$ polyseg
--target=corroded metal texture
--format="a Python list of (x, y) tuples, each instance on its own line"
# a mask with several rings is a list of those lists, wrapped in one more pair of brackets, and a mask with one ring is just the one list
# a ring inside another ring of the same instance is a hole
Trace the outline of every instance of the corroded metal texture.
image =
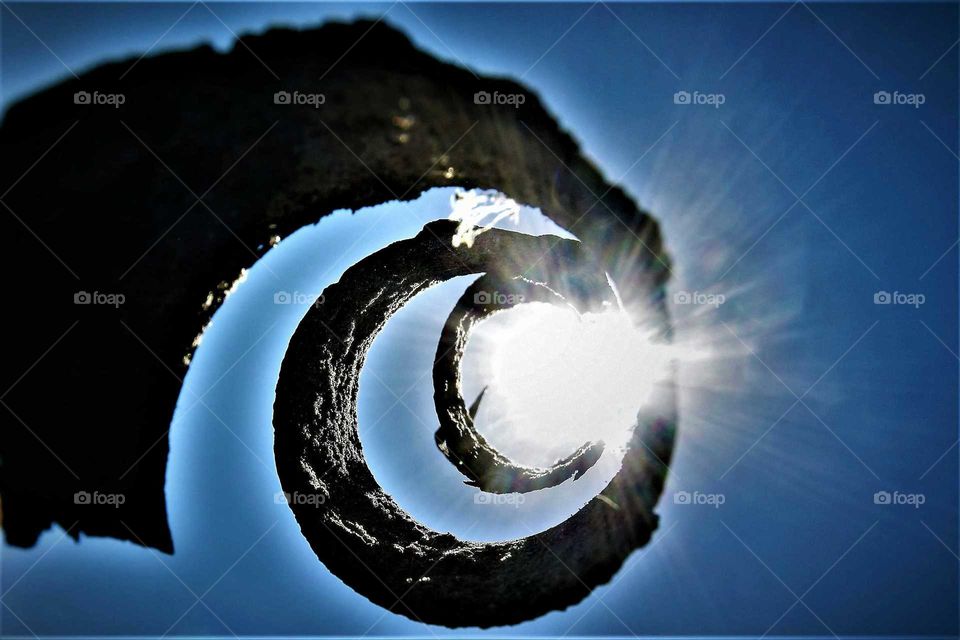
[(560, 243), (552, 236), (529, 236), (494, 229), (479, 237), (472, 247), (449, 248), (455, 223), (443, 221), (428, 224), (415, 238), (394, 243), (349, 268), (339, 282), (325, 289), (325, 305), (313, 307), (302, 321), (290, 343), (282, 365), (275, 404), (276, 458), (282, 485), (288, 493), (317, 498), (291, 500), (291, 508), (318, 558), (347, 584), (377, 604), (419, 621), (456, 627), (515, 624), (581, 601), (596, 586), (609, 580), (632, 551), (648, 541), (658, 522), (653, 509), (661, 492), (673, 442), (675, 409), (671, 386), (665, 387), (659, 400), (640, 410), (621, 468), (601, 493), (563, 523), (530, 537), (507, 542), (474, 543), (428, 529), (409, 516), (377, 483), (364, 459), (358, 432), (356, 404), (361, 370), (373, 339), (393, 314), (425, 288), (455, 276), (486, 272), (501, 278), (526, 271), (536, 281), (576, 263), (576, 243)]

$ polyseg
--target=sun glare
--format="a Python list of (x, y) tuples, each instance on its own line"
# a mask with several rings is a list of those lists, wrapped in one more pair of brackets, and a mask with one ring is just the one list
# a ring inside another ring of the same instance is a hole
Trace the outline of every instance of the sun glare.
[(602, 440), (615, 455), (621, 456), (636, 420), (636, 413), (651, 395), (655, 385), (667, 377), (671, 358), (670, 346), (652, 342), (649, 337), (636, 329), (627, 314), (617, 311), (579, 315), (575, 311), (544, 303), (529, 303), (493, 316), (478, 326), (467, 348), (463, 365), (465, 397), (468, 403), (486, 386), (486, 391), (477, 416), (477, 428), (491, 443), (520, 464), (548, 466), (586, 442)]

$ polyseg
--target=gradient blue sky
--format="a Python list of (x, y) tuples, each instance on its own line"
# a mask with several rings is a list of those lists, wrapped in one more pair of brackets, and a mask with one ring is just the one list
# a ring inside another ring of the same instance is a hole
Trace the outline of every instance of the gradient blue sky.
[[(660, 219), (677, 267), (670, 291), (721, 292), (728, 300), (718, 310), (676, 306), (678, 341), (705, 356), (681, 368), (681, 418), (676, 458), (660, 510), (663, 526), (648, 549), (634, 554), (613, 584), (599, 589), (582, 604), (493, 635), (800, 634), (957, 635), (957, 416), (957, 51), (957, 5), (735, 4), (680, 5), (498, 4), (217, 4), (197, 5), (158, 43), (155, 52), (207, 42), (226, 48), (235, 33), (380, 14), (442, 59), (527, 82), (603, 171)], [(2, 548), (3, 634), (136, 634), (483, 635), (430, 628), (384, 612), (344, 586), (315, 559), (286, 506), (272, 501), (279, 487), (272, 457), (271, 396), (283, 350), (303, 310), (271, 304), (277, 289), (317, 293), (356, 259), (446, 213), (446, 193), (429, 193), (414, 213), (395, 205), (354, 217), (343, 212), (286, 239), (260, 263), (217, 315), (186, 381), (238, 436), (183, 395), (171, 439), (168, 500), (177, 552), (172, 558), (106, 539), (63, 540), (59, 528), (47, 533), (33, 550)], [(178, 4), (11, 4), (0, 26), (4, 104), (69, 74), (60, 60), (78, 73), (102, 60), (128, 57), (152, 45), (190, 6)], [(445, 462), (432, 447), (432, 389), (421, 383), (389, 414), (388, 427), (363, 432), (364, 445), (376, 473), (403, 505), (437, 528), (470, 527)], [(425, 294), (397, 317), (374, 347), (361, 394), (361, 426), (377, 419), (430, 361), (442, 317), (463, 286), (459, 280)], [(924, 94), (923, 107), (875, 105), (872, 96), (879, 90)], [(723, 493), (721, 509), (674, 504), (675, 491)], [(877, 490), (924, 494), (921, 508), (873, 504)], [(680, 90), (724, 94), (721, 108), (673, 104)], [(922, 307), (873, 304), (876, 291), (923, 293)], [(504, 515), (502, 527), (540, 526)]]

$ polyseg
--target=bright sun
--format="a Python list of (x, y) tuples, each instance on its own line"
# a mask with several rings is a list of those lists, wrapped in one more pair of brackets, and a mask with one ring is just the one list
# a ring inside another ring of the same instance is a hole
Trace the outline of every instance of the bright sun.
[(499, 450), (520, 464), (548, 466), (588, 441), (604, 440), (609, 450), (621, 455), (635, 421), (637, 412), (649, 399), (656, 383), (667, 377), (670, 360), (669, 347), (651, 342), (648, 336), (637, 330), (625, 313), (618, 311), (579, 315), (573, 310), (544, 303), (529, 303), (495, 315), (475, 328), (463, 360), (464, 398), (469, 405), (484, 386), (488, 386), (475, 422), (478, 430)]

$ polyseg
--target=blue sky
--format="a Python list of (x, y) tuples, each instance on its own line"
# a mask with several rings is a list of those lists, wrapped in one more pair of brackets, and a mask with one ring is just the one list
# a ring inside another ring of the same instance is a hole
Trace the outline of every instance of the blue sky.
[[(449, 61), (527, 82), (603, 171), (660, 219), (676, 265), (670, 291), (723, 294), (720, 308), (675, 305), (678, 342), (701, 356), (683, 364), (679, 441), (653, 544), (632, 556), (615, 581), (574, 607), (498, 633), (527, 635), (738, 634), (957, 634), (957, 114), (957, 5), (735, 4), (346, 5), (197, 4), (162, 38), (155, 51), (210, 42), (225, 48), (235, 32), (384, 14), (423, 48)], [(276, 504), (270, 404), (282, 352), (303, 310), (271, 304), (278, 289), (317, 294), (355, 260), (447, 213), (447, 193), (427, 193), (415, 216), (396, 204), (355, 216), (342, 212), (286, 239), (259, 264), (217, 315), (191, 368), (171, 434), (168, 498), (177, 552), (172, 558), (108, 539), (63, 540), (59, 529), (47, 533), (33, 550), (2, 548), (4, 600), (22, 621), (3, 611), (5, 634), (170, 634), (448, 635), (387, 613), (346, 588), (315, 559), (286, 506)], [(452, 494), (455, 478), (432, 445), (432, 388), (418, 384), (400, 407), (391, 406), (433, 354), (440, 321), (465, 283), (458, 280), (428, 292), (397, 316), (374, 346), (361, 390), (361, 433), (374, 472), (403, 505), (433, 526), (461, 531), (470, 525)], [(14, 4), (2, 11), (3, 103), (107, 59), (124, 58), (151, 46), (190, 6), (177, 4)], [(481, 526), (481, 535), (547, 523), (544, 513), (520, 523), (507, 511)], [(680, 491), (725, 496), (721, 508), (674, 503)], [(875, 492), (925, 496), (923, 506), (874, 504)], [(924, 295), (922, 306), (874, 304), (879, 292)], [(874, 103), (875, 92), (925, 97), (922, 106)], [(675, 104), (674, 94), (723, 95), (723, 105)], [(233, 433), (205, 410), (188, 410), (192, 393), (208, 393), (207, 402)], [(388, 427), (363, 431), (389, 409)]]

